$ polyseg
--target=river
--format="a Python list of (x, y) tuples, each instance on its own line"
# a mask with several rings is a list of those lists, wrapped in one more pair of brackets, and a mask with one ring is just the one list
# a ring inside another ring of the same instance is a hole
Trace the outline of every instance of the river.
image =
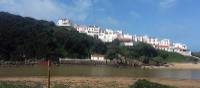
[[(194, 80), (196, 79), (200, 79), (200, 70), (184, 69), (168, 69), (164, 68), (160, 69), (146, 69), (123, 67), (119, 67), (103, 66), (99, 66), (81, 65), (61, 65), (59, 66), (52, 66), (51, 71), (51, 75), (54, 76), (86, 76), (111, 77), (146, 77), (161, 78), (180, 79), (190, 79)], [(47, 74), (47, 66), (43, 66), (39, 65), (40, 66), (16, 66), (6, 67), (0, 66), (0, 77), (11, 77), (36, 76), (46, 76)]]

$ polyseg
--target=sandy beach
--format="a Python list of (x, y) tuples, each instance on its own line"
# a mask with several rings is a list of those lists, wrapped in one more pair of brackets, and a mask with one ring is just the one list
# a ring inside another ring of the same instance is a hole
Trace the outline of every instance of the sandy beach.
[(200, 70), (200, 63), (195, 64), (193, 63), (170, 63), (170, 66), (167, 68), (178, 69), (195, 69)]
[(200, 63), (195, 64), (193, 63), (169, 63), (165, 66), (146, 66), (142, 68), (156, 69), (189, 69), (196, 70), (200, 70)]
[[(170, 79), (152, 78), (140, 78), (122, 77), (52, 77), (51, 80), (52, 83), (62, 84), (66, 85), (70, 85), (71, 88), (76, 88), (82, 86), (89, 86), (93, 88), (111, 88), (109, 87), (116, 88), (128, 88), (128, 86), (132, 84), (138, 80), (139, 79), (146, 79), (150, 81), (159, 83), (174, 86), (180, 88), (200, 88), (200, 84), (199, 86), (200, 80), (184, 80)], [(39, 82), (43, 84), (45, 87), (46, 81), (47, 79), (44, 77), (10, 77), (12, 78), (7, 77), (5, 78), (0, 78), (0, 81), (20, 81), (35, 82)]]

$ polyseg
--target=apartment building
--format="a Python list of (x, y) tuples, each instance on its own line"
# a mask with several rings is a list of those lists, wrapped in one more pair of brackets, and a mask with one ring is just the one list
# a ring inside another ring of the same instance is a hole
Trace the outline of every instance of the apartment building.
[(72, 22), (68, 19), (62, 18), (63, 19), (59, 19), (56, 25), (59, 26), (72, 26)]

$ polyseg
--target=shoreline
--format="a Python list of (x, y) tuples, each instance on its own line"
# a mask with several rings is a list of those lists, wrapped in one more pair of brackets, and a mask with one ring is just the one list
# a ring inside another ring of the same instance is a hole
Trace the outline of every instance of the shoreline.
[(196, 63), (170, 63), (173, 65), (168, 68), (177, 69), (193, 69), (200, 70), (200, 63), (194, 64)]
[(145, 66), (141, 68), (148, 69), (187, 69), (196, 70), (200, 70), (200, 63), (194, 64), (196, 63), (169, 63), (165, 66)]
[[(127, 67), (134, 68), (149, 69), (179, 69), (177, 70), (182, 69), (187, 69), (196, 70), (200, 70), (200, 63), (190, 63), (192, 62), (184, 63), (180, 63), (176, 62), (178, 63), (174, 62), (176, 63), (168, 63), (164, 65), (158, 66), (152, 65), (146, 66), (144, 65), (140, 67), (125, 66), (119, 66), (120, 67)], [(61, 65), (66, 66), (70, 65), (77, 66), (81, 65), (86, 66), (97, 66), (95, 67), (102, 66), (117, 67), (117, 66), (108, 64), (56, 64), (53, 66)], [(0, 67), (9, 67), (24, 66), (37, 66), (37, 64), (35, 65), (0, 65)], [(40, 65), (43, 66), (47, 66), (45, 65)]]
[[(144, 65), (140, 67), (123, 66), (118, 66), (121, 67), (127, 67), (134, 68), (149, 69), (187, 69), (196, 70), (200, 70), (200, 63), (194, 63), (188, 62), (190, 63), (168, 63), (164, 65), (160, 66), (151, 65), (147, 66), (144, 66)], [(77, 66), (76, 65), (78, 66), (80, 65), (87, 66), (97, 66), (95, 67), (102, 66), (106, 66), (117, 67), (114, 65), (106, 64), (58, 64), (58, 67), (60, 65), (66, 66), (64, 65), (68, 66), (69, 65)], [(35, 65), (0, 65), (0, 67), (9, 67), (24, 66), (37, 66), (37, 64)], [(47, 66), (45, 65), (40, 65), (43, 66)], [(56, 66), (57, 64), (53, 65)]]

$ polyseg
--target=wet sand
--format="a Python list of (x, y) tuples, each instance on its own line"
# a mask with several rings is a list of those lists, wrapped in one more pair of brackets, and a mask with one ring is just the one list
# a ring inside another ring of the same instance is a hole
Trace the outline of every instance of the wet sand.
[(196, 70), (200, 70), (200, 63), (195, 64), (193, 63), (170, 63), (165, 66), (145, 66), (142, 68), (155, 69), (189, 69)]
[(169, 68), (176, 69), (195, 69), (200, 70), (200, 63), (195, 64), (193, 63), (171, 63), (171, 66), (170, 64)]
[[(128, 86), (132, 84), (138, 80), (139, 79), (146, 79), (150, 81), (159, 83), (168, 85), (175, 86), (179, 88), (200, 88), (200, 84), (199, 86), (200, 80), (183, 80), (171, 79), (153, 78), (141, 78), (123, 77), (52, 77), (51, 80), (52, 84), (53, 82), (59, 84), (70, 85), (71, 88), (75, 88), (83, 86), (89, 86), (93, 88), (111, 88), (109, 87), (116, 88), (128, 88)], [(0, 78), (0, 81), (18, 81), (39, 82), (45, 85), (47, 81), (46, 77), (7, 77), (3, 78)]]

